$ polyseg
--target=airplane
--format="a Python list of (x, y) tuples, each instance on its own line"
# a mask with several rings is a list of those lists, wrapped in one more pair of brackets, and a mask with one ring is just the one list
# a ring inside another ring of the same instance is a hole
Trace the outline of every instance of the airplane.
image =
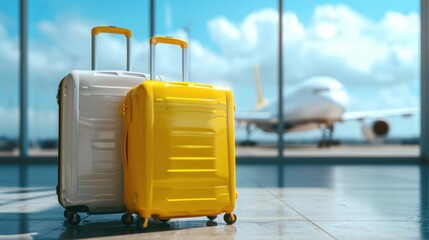
[[(362, 123), (362, 131), (365, 138), (370, 141), (374, 141), (378, 139), (384, 139), (387, 135), (389, 131), (389, 124), (386, 118), (393, 116), (402, 116), (407, 117), (418, 113), (419, 109), (414, 107), (410, 108), (390, 109), (384, 110), (353, 112), (347, 112), (346, 107), (349, 101), (349, 96), (344, 86), (335, 78), (324, 76), (319, 76), (310, 78), (303, 82), (288, 88), (283, 97), (284, 107), (283, 111), (284, 117), (284, 133), (308, 131), (315, 129), (322, 129), (322, 138), (317, 146), (322, 147), (329, 147), (334, 143), (333, 139), (334, 125), (339, 122), (356, 120)], [(276, 133), (278, 128), (278, 107), (277, 100), (270, 101), (264, 97), (261, 83), (259, 75), (259, 67), (255, 65), (255, 76), (257, 91), (257, 103), (253, 111), (248, 113), (238, 112), (236, 114), (235, 119), (238, 124), (245, 124), (246, 128), (246, 140), (241, 143), (241, 145), (256, 145), (256, 142), (251, 140), (252, 125), (260, 129), (265, 132), (272, 133)]]

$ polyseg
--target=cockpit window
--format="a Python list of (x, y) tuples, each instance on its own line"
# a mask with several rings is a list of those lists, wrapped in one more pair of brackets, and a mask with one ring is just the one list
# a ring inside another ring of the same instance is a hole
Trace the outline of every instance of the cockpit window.
[(328, 92), (332, 90), (328, 88), (316, 88), (318, 89), (314, 89), (313, 92), (316, 94), (318, 94), (322, 92)]
[(315, 94), (318, 94), (324, 92), (332, 92), (341, 91), (344, 89), (340, 88), (334, 88), (336, 89), (330, 88), (317, 88), (313, 90), (314, 95)]

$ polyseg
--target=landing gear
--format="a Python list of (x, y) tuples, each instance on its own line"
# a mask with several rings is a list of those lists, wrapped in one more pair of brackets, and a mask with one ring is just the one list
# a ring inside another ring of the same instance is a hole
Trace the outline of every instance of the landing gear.
[(335, 143), (332, 138), (333, 138), (334, 125), (329, 125), (329, 126), (322, 128), (322, 139), (319, 141), (318, 146), (320, 148), (324, 148), (324, 147), (328, 148)]
[(242, 142), (239, 144), (242, 146), (255, 146), (258, 144), (254, 141), (250, 140), (246, 140)]
[(244, 146), (256, 146), (256, 141), (250, 140), (251, 136), (251, 126), (252, 125), (248, 124), (246, 126), (246, 140), (240, 143), (242, 144), (239, 145)]

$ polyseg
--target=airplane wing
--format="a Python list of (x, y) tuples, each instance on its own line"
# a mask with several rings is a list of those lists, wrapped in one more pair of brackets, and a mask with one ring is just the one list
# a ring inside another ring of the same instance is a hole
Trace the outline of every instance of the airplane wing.
[(235, 115), (235, 119), (237, 122), (254, 123), (254, 124), (261, 123), (277, 123), (277, 118), (272, 116), (272, 113), (268, 112), (236, 112)]
[(342, 116), (342, 121), (357, 120), (362, 120), (370, 118), (380, 118), (396, 116), (408, 117), (419, 113), (420, 109), (416, 107), (412, 107), (414, 108), (407, 108), (393, 109), (381, 110), (365, 111), (349, 112), (345, 112)]

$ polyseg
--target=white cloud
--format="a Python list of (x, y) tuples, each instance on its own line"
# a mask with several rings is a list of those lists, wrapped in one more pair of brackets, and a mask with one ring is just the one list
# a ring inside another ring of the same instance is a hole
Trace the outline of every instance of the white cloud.
[[(297, 55), (302, 62), (288, 62), (286, 66), (291, 66), (288, 80), (297, 81), (297, 77), (307, 77), (321, 72), (340, 79), (346, 84), (358, 85), (363, 84), (382, 84), (387, 81), (394, 83), (416, 80), (418, 62), (418, 31), (419, 23), (415, 13), (407, 15), (388, 12), (380, 22), (373, 22), (364, 18), (345, 6), (341, 5), (334, 6), (328, 5), (316, 8), (313, 21), (307, 28), (307, 34), (304, 41), (286, 46), (286, 53), (290, 47), (292, 52)], [(408, 28), (397, 31), (394, 22), (405, 22)], [(401, 69), (402, 77), (396, 76), (397, 69)], [(307, 74), (300, 73), (304, 68)], [(406, 36), (402, 39), (398, 36)], [(379, 78), (376, 76), (384, 76)]]
[(388, 11), (385, 15), (383, 19), (377, 26), (378, 30), (383, 37), (386, 42), (393, 43), (410, 44), (412, 47), (416, 42), (417, 37), (420, 33), (420, 21), (419, 17), (417, 13), (410, 13), (406, 15), (400, 13)]
[[(418, 52), (418, 16), (414, 13), (407, 15), (396, 13), (388, 12), (380, 22), (374, 22), (365, 18), (344, 5), (325, 5), (316, 8), (311, 24), (304, 27), (294, 12), (284, 12), (284, 43), (285, 78), (288, 83), (295, 83), (316, 75), (328, 75), (338, 78), (347, 85), (382, 85), (388, 83), (399, 84), (417, 80)], [(274, 84), (277, 80), (277, 13), (273, 8), (252, 13), (240, 24), (233, 24), (224, 17), (216, 18), (209, 22), (208, 27), (212, 38), (221, 50), (221, 55), (229, 66), (234, 66), (238, 74), (234, 75), (235, 70), (231, 69), (229, 76), (237, 83), (249, 82), (249, 78), (254, 78), (251, 73), (252, 65), (257, 63), (261, 65), (263, 80), (269, 84)], [(408, 27), (397, 32), (395, 26), (396, 22), (400, 22)], [(399, 37), (404, 35), (408, 37)]]
[[(208, 29), (213, 40), (220, 48), (223, 56), (227, 59), (233, 58), (234, 59), (251, 56), (263, 52), (263, 50), (268, 48), (274, 50), (277, 45), (276, 43), (276, 36), (278, 17), (277, 12), (273, 9), (265, 9), (249, 15), (240, 25), (236, 25), (230, 22), (224, 17), (216, 18), (208, 22)], [(287, 28), (293, 38), (299, 37), (302, 30), (300, 27), (295, 25), (297, 19), (292, 16), (287, 23), (290, 27)]]

